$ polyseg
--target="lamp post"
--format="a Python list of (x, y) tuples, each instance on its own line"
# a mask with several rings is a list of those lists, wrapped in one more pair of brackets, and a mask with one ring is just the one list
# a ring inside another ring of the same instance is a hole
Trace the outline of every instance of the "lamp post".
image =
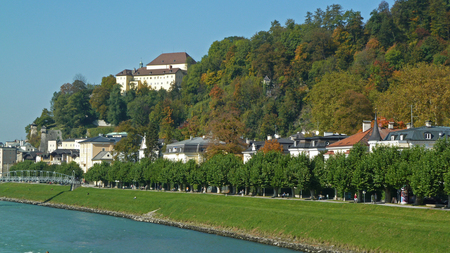
[(74, 189), (74, 184), (75, 176), (75, 172), (73, 169), (72, 178), (72, 187), (71, 191), (75, 190)]
[(364, 197), (364, 204), (365, 202), (365, 197), (366, 191), (365, 190), (363, 191)]

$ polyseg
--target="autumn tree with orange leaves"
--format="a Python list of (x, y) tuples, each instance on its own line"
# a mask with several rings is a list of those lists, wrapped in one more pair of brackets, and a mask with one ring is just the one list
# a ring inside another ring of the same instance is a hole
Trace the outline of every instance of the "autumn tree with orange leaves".
[(278, 152), (283, 153), (283, 146), (279, 143), (277, 139), (274, 139), (270, 140), (266, 140), (263, 147), (259, 150), (261, 151), (265, 153), (265, 154), (271, 151), (275, 151)]

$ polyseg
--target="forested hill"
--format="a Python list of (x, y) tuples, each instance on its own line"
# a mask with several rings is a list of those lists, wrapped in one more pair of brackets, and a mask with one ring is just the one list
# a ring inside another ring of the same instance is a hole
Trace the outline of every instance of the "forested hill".
[[(398, 0), (391, 8), (383, 1), (365, 22), (358, 11), (343, 10), (340, 5), (331, 5), (325, 10), (318, 9), (313, 13), (306, 13), (305, 23), (299, 25), (289, 18), (283, 25), (275, 20), (268, 31), (260, 31), (250, 38), (230, 37), (214, 42), (205, 56), (190, 67), (180, 89), (170, 91), (142, 89), (128, 92), (122, 97), (113, 76), (104, 77), (100, 86), (89, 86), (79, 78), (71, 84), (65, 84), (53, 96), (50, 110), (44, 109), (43, 114), (35, 120), (38, 126), (47, 125), (63, 130), (63, 138), (83, 136), (95, 119), (103, 119), (130, 133), (165, 138), (182, 140), (189, 137), (210, 134), (230, 144), (230, 152), (237, 137), (261, 139), (276, 132), (283, 137), (298, 131), (314, 129), (352, 134), (359, 130), (362, 120), (372, 119), (376, 110), (380, 116), (400, 122), (410, 122), (410, 105), (414, 106), (415, 123), (420, 124), (429, 119), (438, 125), (449, 125), (450, 55), (449, 41), (450, 35), (450, 0)], [(266, 75), (271, 81), (262, 82)]]

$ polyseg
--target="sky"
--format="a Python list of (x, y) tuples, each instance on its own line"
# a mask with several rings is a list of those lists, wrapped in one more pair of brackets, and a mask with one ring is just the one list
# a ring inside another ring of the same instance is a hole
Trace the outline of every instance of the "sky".
[[(307, 12), (313, 12), (318, 8), (325, 10), (328, 5), (340, 4), (344, 10), (360, 11), (365, 23), (370, 17), (370, 13), (377, 8), (381, 1), (365, 0), (277, 1), (257, 0), (253, 1), (239, 0), (217, 1), (206, 0), (188, 1), (146, 1), (86, 0), (68, 1), (0, 0), (0, 100), (0, 142), (26, 139), (25, 127), (41, 115), (43, 108), (50, 108), (50, 101), (54, 92), (59, 91), (61, 85), (73, 82), (75, 75), (82, 74), (90, 84), (100, 84), (102, 77), (116, 74), (125, 69), (137, 68), (141, 60), (145, 65), (162, 53), (186, 52), (198, 62), (206, 54), (211, 44), (230, 36), (239, 36), (250, 38), (259, 31), (268, 31), (273, 21), (278, 20), (283, 26), (287, 19), (292, 19), (299, 24), (303, 23)], [(396, 0), (387, 0), (391, 8)]]

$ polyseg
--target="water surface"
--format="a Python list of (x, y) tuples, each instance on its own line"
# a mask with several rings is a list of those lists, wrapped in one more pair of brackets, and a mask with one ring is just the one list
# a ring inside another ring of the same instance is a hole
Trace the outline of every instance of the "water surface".
[(49, 253), (62, 252), (156, 252), (160, 253), (169, 252), (244, 252), (248, 253), (255, 252), (296, 252), (291, 250), (230, 238), (162, 225), (135, 221), (128, 219), (97, 214), (17, 203), (0, 201), (0, 252), (31, 252), (36, 253), (49, 251)]

